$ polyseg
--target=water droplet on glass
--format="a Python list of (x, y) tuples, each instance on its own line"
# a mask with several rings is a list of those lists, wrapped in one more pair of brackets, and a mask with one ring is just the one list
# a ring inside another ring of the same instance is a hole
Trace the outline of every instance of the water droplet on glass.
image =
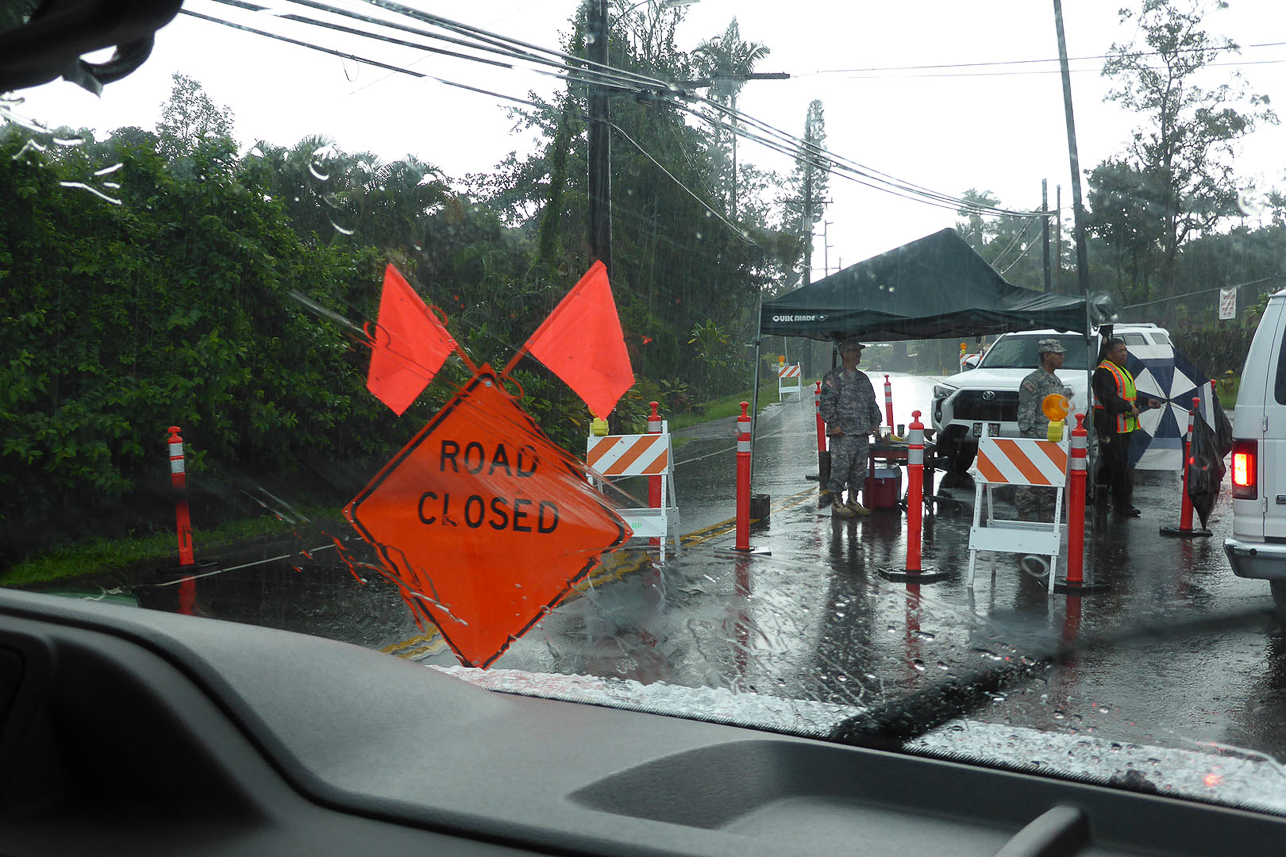
[(334, 229), (341, 234), (348, 236), (349, 235), (353, 235), (356, 230), (344, 227), (332, 220), (331, 224)]
[(1051, 716), (1056, 720), (1062, 720), (1066, 718), (1066, 714), (1062, 709), (1057, 709), (1053, 711)]
[(1237, 202), (1238, 208), (1244, 216), (1257, 216), (1263, 213), (1267, 207), (1267, 199), (1264, 194), (1254, 191), (1243, 191), (1238, 194)]
[(105, 188), (112, 189), (119, 189), (121, 186), (118, 182), (104, 182), (103, 185)]
[(116, 163), (115, 165), (96, 171), (93, 175), (100, 176), (108, 175), (123, 168), (123, 163)]
[(47, 151), (47, 147), (33, 139), (28, 139), (20, 149), (11, 158), (11, 160), (16, 160), (30, 151), (38, 151), (42, 152)]
[(925, 663), (922, 659), (916, 658), (912, 660), (911, 664), (913, 668), (920, 672), (924, 672), (926, 669)]
[(108, 203), (116, 205), (122, 205), (121, 200), (114, 198), (91, 186), (81, 182), (65, 182), (59, 182), (62, 187), (81, 189), (86, 191)]
[(696, 240), (702, 240), (704, 234), (698, 231), (695, 235)]
[(936, 635), (931, 632), (917, 630), (912, 633), (916, 638), (927, 641), (931, 641), (936, 639)]
[(947, 671), (951, 668), (944, 662), (940, 661), (937, 662), (937, 666), (940, 670)]
[(70, 147), (80, 145), (85, 142), (84, 138), (75, 137), (67, 138), (54, 137), (53, 142), (58, 145)]

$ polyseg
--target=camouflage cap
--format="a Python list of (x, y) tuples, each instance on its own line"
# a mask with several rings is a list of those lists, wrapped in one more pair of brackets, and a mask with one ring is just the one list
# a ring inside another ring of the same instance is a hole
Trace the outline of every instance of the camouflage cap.
[(1041, 339), (1038, 344), (1038, 354), (1052, 353), (1063, 354), (1065, 350), (1060, 341), (1056, 339)]
[(840, 342), (838, 349), (840, 354), (853, 351), (862, 351), (866, 346), (859, 339), (851, 337)]

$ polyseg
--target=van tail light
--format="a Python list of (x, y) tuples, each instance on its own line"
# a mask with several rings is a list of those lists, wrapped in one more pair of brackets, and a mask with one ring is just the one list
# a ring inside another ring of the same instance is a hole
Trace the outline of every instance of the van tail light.
[(1257, 487), (1257, 450), (1258, 444), (1256, 440), (1235, 440), (1231, 453), (1232, 469), (1232, 494), (1235, 499), (1257, 499), (1258, 494)]

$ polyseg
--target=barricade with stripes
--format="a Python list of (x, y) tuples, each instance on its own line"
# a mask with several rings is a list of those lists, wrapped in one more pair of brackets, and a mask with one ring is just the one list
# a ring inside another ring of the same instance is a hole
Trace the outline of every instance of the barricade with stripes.
[(662, 562), (666, 557), (666, 541), (672, 540), (676, 554), (681, 554), (679, 531), (679, 515), (674, 484), (674, 461), (667, 421), (662, 421), (660, 432), (637, 435), (589, 436), (587, 444), (587, 465), (600, 476), (610, 480), (641, 476), (660, 478), (660, 506), (656, 508), (638, 507), (624, 507), (619, 509), (620, 514), (633, 530), (635, 537), (657, 539)]
[[(996, 551), (1049, 557), (1051, 571), (1055, 568), (1062, 538), (1061, 517), (1069, 458), (1067, 443), (1027, 438), (994, 438), (985, 430), (979, 441), (976, 463), (976, 491), (973, 522), (970, 533), (967, 586), (972, 588), (978, 551), (991, 551), (993, 567)], [(992, 518), (991, 488), (996, 485), (1055, 489), (1056, 493), (1052, 523), (1022, 521)]]
[(779, 402), (787, 395), (795, 395), (799, 401), (803, 402), (803, 386), (800, 363), (793, 365), (782, 365), (778, 369)]

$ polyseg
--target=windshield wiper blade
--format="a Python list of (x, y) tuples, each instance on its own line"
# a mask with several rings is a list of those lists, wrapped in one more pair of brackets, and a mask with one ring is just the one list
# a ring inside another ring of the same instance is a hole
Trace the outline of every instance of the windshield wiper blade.
[(1069, 660), (1082, 653), (1113, 646), (1183, 639), (1232, 630), (1273, 630), (1283, 627), (1284, 614), (1274, 608), (1262, 608), (1241, 612), (1207, 617), (1164, 625), (1148, 625), (1117, 633), (1083, 638), (1070, 643), (1055, 643), (1046, 652), (1018, 658), (972, 673), (951, 678), (939, 684), (909, 694), (841, 722), (829, 734), (827, 740), (871, 749), (898, 750), (906, 743), (990, 703), (995, 695), (1018, 682), (1036, 678), (1058, 663)]

